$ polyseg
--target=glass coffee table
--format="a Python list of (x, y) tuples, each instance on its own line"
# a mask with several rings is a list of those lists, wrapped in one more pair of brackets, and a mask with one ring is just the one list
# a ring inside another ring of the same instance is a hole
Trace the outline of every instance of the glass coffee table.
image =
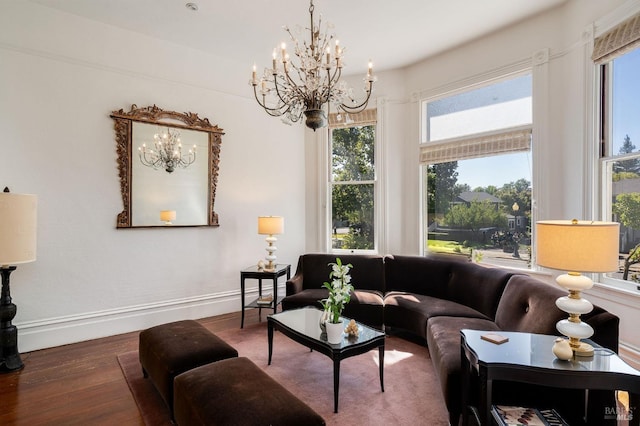
[[(383, 377), (385, 334), (382, 332), (357, 322), (359, 335), (355, 337), (344, 335), (340, 343), (334, 344), (327, 343), (326, 336), (321, 334), (319, 322), (322, 311), (315, 308), (302, 308), (269, 315), (267, 319), (268, 323), (268, 339), (269, 351), (268, 364), (271, 364), (273, 348), (273, 335), (274, 329), (293, 340), (309, 348), (325, 355), (333, 360), (334, 392), (334, 412), (338, 413), (339, 377), (341, 360), (368, 352), (374, 348), (379, 348), (379, 372), (381, 389), (384, 393), (384, 382)], [(348, 325), (350, 319), (342, 317), (343, 327)]]

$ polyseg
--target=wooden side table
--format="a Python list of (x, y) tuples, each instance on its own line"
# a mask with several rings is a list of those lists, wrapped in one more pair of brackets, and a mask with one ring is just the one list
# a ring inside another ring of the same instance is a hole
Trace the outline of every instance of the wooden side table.
[[(244, 325), (244, 312), (245, 308), (258, 308), (260, 317), (262, 308), (266, 308), (273, 309), (273, 313), (276, 313), (278, 305), (285, 296), (278, 297), (277, 291), (278, 279), (280, 277), (286, 275), (287, 280), (290, 279), (290, 270), (291, 268), (289, 264), (277, 264), (273, 271), (266, 271), (255, 266), (251, 266), (241, 270), (241, 303), (242, 307), (241, 320), (241, 329)], [(252, 303), (245, 304), (245, 279), (258, 279), (258, 291), (259, 297), (262, 296), (262, 279), (273, 280), (273, 301), (268, 304), (258, 304), (258, 298), (251, 302)]]
[[(640, 372), (627, 364), (614, 352), (593, 343), (596, 352), (593, 357), (577, 357), (569, 362), (556, 359), (551, 350), (556, 336), (516, 332), (492, 331), (509, 338), (508, 342), (499, 345), (485, 341), (481, 336), (490, 332), (464, 329), (461, 332), (461, 340), (463, 424), (468, 425), (468, 403), (470, 399), (470, 374), (478, 375), (480, 382), (480, 392), (479, 417), (482, 425), (491, 425), (492, 386), (494, 380), (503, 380), (569, 389), (629, 390), (631, 408), (635, 410), (640, 397)], [(589, 424), (602, 424), (607, 413), (602, 413), (603, 418), (590, 419)], [(638, 417), (634, 411), (630, 424), (638, 425)]]

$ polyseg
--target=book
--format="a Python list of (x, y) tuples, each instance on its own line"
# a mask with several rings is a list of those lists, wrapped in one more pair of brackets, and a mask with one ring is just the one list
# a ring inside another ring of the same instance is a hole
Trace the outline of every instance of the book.
[(569, 426), (554, 409), (540, 409), (528, 407), (497, 405), (493, 405), (491, 409), (492, 415), (499, 426)]
[(500, 344), (507, 342), (509, 340), (508, 337), (503, 336), (495, 333), (486, 333), (488, 334), (481, 335), (481, 339), (491, 342), (491, 343)]
[(262, 296), (261, 296), (257, 299), (256, 303), (262, 305), (269, 305), (273, 302), (273, 298), (272, 294), (267, 294)]

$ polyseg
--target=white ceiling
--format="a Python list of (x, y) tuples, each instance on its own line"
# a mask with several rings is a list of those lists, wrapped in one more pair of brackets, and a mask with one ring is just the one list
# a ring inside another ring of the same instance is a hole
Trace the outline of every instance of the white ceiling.
[[(368, 60), (372, 60), (377, 71), (405, 66), (515, 23), (561, 4), (568, 0), (315, 0), (315, 19), (322, 15), (323, 23), (334, 24), (333, 32), (345, 49), (345, 74), (358, 74), (365, 71)], [(309, 2), (301, 0), (192, 0), (200, 9), (194, 12), (184, 7), (188, 0), (31, 0), (32, 2), (108, 24), (194, 48), (251, 65), (270, 66), (271, 54), (274, 47), (289, 37), (281, 27), (309, 26)]]

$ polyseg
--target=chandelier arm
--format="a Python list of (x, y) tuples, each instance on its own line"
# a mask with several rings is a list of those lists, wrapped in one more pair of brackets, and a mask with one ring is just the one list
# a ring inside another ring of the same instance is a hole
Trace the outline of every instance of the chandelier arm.
[[(273, 117), (279, 117), (288, 113), (291, 108), (290, 104), (287, 109), (283, 110), (281, 109), (286, 105), (283, 105), (278, 108), (270, 108), (265, 105), (258, 99), (257, 94), (255, 94), (258, 103), (265, 111), (269, 115)], [(293, 122), (299, 121), (303, 113), (299, 113), (297, 117), (290, 115), (289, 119)]]
[(367, 95), (366, 97), (359, 105), (355, 106), (349, 106), (345, 104), (344, 103), (340, 104), (340, 108), (349, 113), (357, 113), (363, 111), (366, 107), (371, 96), (373, 83), (369, 81), (369, 88), (367, 91)]
[(327, 82), (324, 96), (325, 102), (330, 101), (332, 89), (339, 80), (341, 76), (341, 68), (336, 68), (332, 77), (330, 69), (327, 69)]
[[(285, 66), (283, 66), (283, 75), (290, 88), (296, 93), (297, 93), (298, 97), (306, 101), (306, 95), (291, 77)], [(300, 69), (291, 62), (291, 67), (293, 67), (298, 73), (300, 80), (305, 80), (301, 77), (304, 75)], [(277, 79), (274, 79), (274, 84), (276, 88), (277, 93), (282, 102), (287, 103), (280, 94), (278, 88)]]
[(341, 109), (345, 112), (351, 113), (354, 114), (361, 112), (365, 110), (369, 101), (370, 96), (371, 97), (371, 90), (367, 91), (367, 96), (364, 101), (358, 105), (354, 106), (350, 106), (345, 104), (344, 103), (340, 104), (340, 109)]
[(267, 104), (262, 101), (258, 98), (257, 93), (256, 85), (254, 85), (254, 96), (258, 104), (270, 115), (275, 117), (280, 116), (286, 113), (290, 107), (289, 105), (286, 110), (282, 111), (282, 109), (286, 104), (279, 95), (279, 97), (283, 105), (271, 108), (265, 105)]

